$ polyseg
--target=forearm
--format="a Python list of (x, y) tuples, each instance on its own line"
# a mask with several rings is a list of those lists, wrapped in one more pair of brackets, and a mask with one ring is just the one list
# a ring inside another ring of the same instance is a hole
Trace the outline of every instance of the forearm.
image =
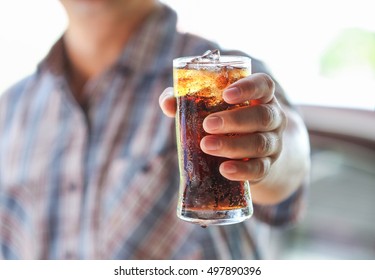
[(308, 174), (310, 167), (310, 146), (307, 131), (302, 119), (297, 112), (289, 108), (283, 108), (288, 120), (287, 125), (283, 134), (283, 148), (279, 157), (272, 166), (268, 175), (262, 180), (256, 183), (251, 184), (251, 191), (254, 203), (261, 204), (275, 204), (280, 202), (288, 197), (300, 187)]

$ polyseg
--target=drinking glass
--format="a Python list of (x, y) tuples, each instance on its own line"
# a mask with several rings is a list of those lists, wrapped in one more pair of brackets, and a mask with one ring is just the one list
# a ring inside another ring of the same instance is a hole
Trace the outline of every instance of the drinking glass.
[[(250, 106), (249, 102), (233, 105), (227, 104), (222, 97), (223, 90), (234, 82), (251, 74), (251, 59), (244, 56), (221, 56), (217, 52), (211, 51), (202, 56), (196, 57), (181, 57), (173, 60), (174, 94), (177, 100), (176, 124), (177, 146), (179, 162), (180, 180), (177, 215), (180, 219), (201, 225), (203, 227), (210, 225), (223, 225), (241, 222), (251, 217), (253, 209), (250, 191), (250, 185), (248, 181), (231, 181), (222, 176), (219, 171), (219, 165), (224, 161), (229, 159), (205, 154), (200, 147), (200, 140), (208, 134), (204, 131), (202, 123), (208, 115), (218, 111), (229, 110), (243, 106)], [(236, 135), (226, 135), (231, 138)]]

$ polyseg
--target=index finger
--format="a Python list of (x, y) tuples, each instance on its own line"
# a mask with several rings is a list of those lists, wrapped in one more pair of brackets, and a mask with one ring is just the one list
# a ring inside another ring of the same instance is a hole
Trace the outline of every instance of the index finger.
[(266, 74), (262, 73), (256, 73), (249, 76), (239, 80), (232, 84), (227, 88), (223, 91), (223, 97), (224, 101), (230, 104), (236, 104), (245, 102), (251, 100), (257, 100), (261, 103), (267, 103), (271, 101), (274, 95), (275, 88), (275, 84), (271, 77)]

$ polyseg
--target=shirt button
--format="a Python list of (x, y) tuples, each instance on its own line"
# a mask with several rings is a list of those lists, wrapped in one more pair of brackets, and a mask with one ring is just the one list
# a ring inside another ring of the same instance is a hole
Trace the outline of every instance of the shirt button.
[(145, 164), (142, 168), (142, 172), (145, 173), (149, 172), (151, 168), (151, 165), (149, 164)]
[(70, 184), (69, 187), (69, 191), (71, 191), (72, 192), (77, 190), (77, 188), (76, 184)]
[(73, 252), (66, 252), (65, 255), (65, 259), (68, 260), (72, 260), (76, 259), (76, 258)]

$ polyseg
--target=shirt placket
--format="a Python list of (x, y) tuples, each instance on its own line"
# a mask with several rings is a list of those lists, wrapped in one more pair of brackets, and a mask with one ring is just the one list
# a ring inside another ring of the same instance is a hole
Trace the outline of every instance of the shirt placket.
[[(99, 251), (100, 246), (99, 242), (101, 210), (101, 198), (99, 180), (102, 173), (101, 166), (101, 162), (98, 156), (104, 148), (99, 140), (102, 132), (98, 127), (98, 119), (96, 119), (99, 110), (102, 105), (101, 99), (105, 98), (103, 89), (109, 90), (107, 72), (103, 76), (88, 82), (85, 87), (83, 93), (86, 99), (86, 107), (82, 110), (85, 120), (86, 136), (84, 148), (82, 176), (83, 184), (83, 190), (82, 194), (83, 198), (80, 211), (81, 212), (80, 253), (80, 258), (87, 259), (98, 259), (102, 257)], [(102, 116), (101, 120), (108, 116)]]
[[(69, 133), (66, 137), (66, 147), (63, 155), (64, 163), (61, 173), (60, 201), (60, 215), (61, 219), (60, 238), (60, 255), (56, 258), (67, 259), (76, 259), (80, 258), (80, 246), (79, 233), (82, 227), (81, 214), (84, 199), (85, 185), (84, 177), (85, 161), (85, 153), (88, 140), (88, 131), (84, 115), (76, 102), (72, 98), (70, 94), (68, 102), (70, 118), (65, 118), (62, 122), (67, 122), (70, 127)], [(71, 94), (68, 88), (62, 88), (66, 93)]]

